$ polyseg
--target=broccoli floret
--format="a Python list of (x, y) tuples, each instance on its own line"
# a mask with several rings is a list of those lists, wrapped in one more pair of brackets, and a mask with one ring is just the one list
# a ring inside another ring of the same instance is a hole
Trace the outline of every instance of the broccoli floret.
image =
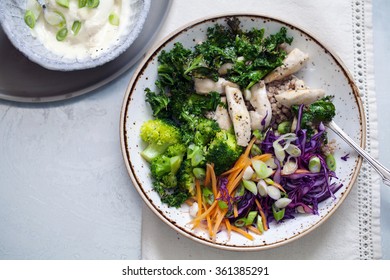
[(164, 181), (155, 181), (153, 186), (155, 191), (158, 193), (161, 198), (161, 201), (171, 207), (175, 207), (177, 208), (181, 206), (190, 196), (189, 192), (185, 189), (177, 188), (171, 188), (168, 186), (174, 185), (176, 181), (176, 177), (174, 176), (166, 176), (165, 178), (164, 176)]
[(140, 135), (141, 139), (149, 144), (142, 152), (141, 154), (149, 163), (158, 156), (164, 153), (169, 146), (175, 144), (179, 143), (181, 140), (180, 130), (175, 126), (168, 121), (161, 119), (154, 119), (145, 122), (141, 127)]
[(179, 170), (177, 175), (178, 181), (178, 186), (182, 189), (183, 189), (187, 190), (189, 194), (194, 195), (195, 195), (195, 177), (193, 173), (193, 167), (190, 159), (185, 159), (187, 160), (184, 160)]
[(175, 175), (179, 169), (186, 151), (186, 146), (180, 143), (178, 143), (169, 146), (164, 153), (154, 158), (151, 162), (150, 168), (152, 175), (155, 179), (160, 180), (164, 176), (170, 173), (171, 174)]
[(203, 148), (194, 144), (190, 144), (187, 149), (187, 159), (190, 160), (191, 160), (191, 166), (194, 167), (201, 166), (205, 165), (205, 158)]
[(207, 144), (214, 138), (216, 134), (220, 129), (218, 123), (214, 120), (205, 118), (201, 117), (203, 118), (198, 118), (198, 121), (195, 128), (194, 141), (195, 144), (198, 145), (203, 146)]
[(215, 137), (211, 142), (207, 150), (206, 154), (206, 158), (207, 162), (213, 163), (215, 172), (218, 175), (229, 169), (243, 152), (243, 148), (237, 144), (235, 136), (231, 133), (225, 130), (222, 130), (217, 133)]

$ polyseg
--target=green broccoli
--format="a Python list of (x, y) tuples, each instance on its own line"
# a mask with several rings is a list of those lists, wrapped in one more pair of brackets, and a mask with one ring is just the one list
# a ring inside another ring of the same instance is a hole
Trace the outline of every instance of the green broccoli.
[(187, 190), (190, 195), (195, 195), (195, 176), (193, 172), (193, 168), (191, 161), (191, 159), (187, 159), (185, 160), (184, 160), (177, 174), (178, 181), (178, 185), (180, 189), (184, 189)]
[(153, 112), (153, 116), (158, 117), (164, 117), (168, 116), (167, 111), (168, 105), (170, 101), (169, 97), (165, 94), (166, 93), (160, 92), (158, 95), (156, 92), (152, 91), (148, 88), (145, 89), (146, 100), (151, 106)]
[(206, 158), (207, 162), (213, 163), (215, 172), (218, 175), (229, 169), (243, 152), (243, 148), (237, 144), (235, 136), (231, 133), (225, 130), (220, 130), (216, 135), (209, 145), (206, 154)]
[(160, 179), (168, 174), (172, 174), (175, 175), (179, 169), (186, 151), (186, 147), (183, 144), (179, 143), (178, 144), (174, 144), (168, 147), (166, 151), (162, 154), (154, 158), (151, 162), (150, 168), (152, 175), (156, 180), (160, 180)]
[(168, 186), (175, 184), (176, 184), (176, 177), (174, 176), (166, 176), (165, 178), (164, 176), (165, 182), (161, 181), (155, 181), (153, 186), (154, 190), (158, 193), (160, 197), (162, 202), (167, 204), (168, 206), (177, 208), (181, 206), (190, 196), (189, 192), (185, 189), (177, 188), (171, 188)]
[(181, 139), (180, 130), (175, 126), (167, 120), (159, 119), (153, 119), (145, 122), (141, 127), (140, 137), (144, 141), (149, 145), (143, 150), (141, 154), (143, 158), (150, 162), (155, 158), (160, 155), (164, 153), (169, 146), (175, 144), (180, 143)]

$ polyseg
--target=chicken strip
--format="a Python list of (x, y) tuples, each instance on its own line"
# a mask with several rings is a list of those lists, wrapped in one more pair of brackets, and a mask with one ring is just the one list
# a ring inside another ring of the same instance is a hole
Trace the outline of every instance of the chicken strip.
[(251, 97), (249, 101), (254, 109), (254, 111), (250, 111), (251, 123), (251, 129), (254, 130), (258, 129), (261, 130), (269, 126), (272, 118), (272, 111), (271, 104), (268, 98), (267, 94), (266, 87), (263, 81), (260, 82), (251, 87)]
[(300, 70), (308, 59), (309, 58), (308, 54), (305, 53), (296, 48), (295, 48), (287, 55), (283, 62), (283, 64), (272, 71), (264, 78), (264, 83), (269, 83), (276, 80), (281, 80), (290, 75)]
[(325, 95), (325, 91), (321, 89), (313, 89), (305, 88), (307, 89), (302, 89), (290, 90), (283, 92), (275, 96), (275, 99), (281, 104), (287, 107), (290, 107), (294, 105), (299, 105), (301, 104), (308, 105), (324, 97)]
[(222, 94), (226, 93), (225, 92), (225, 86), (228, 85), (234, 87), (238, 87), (237, 85), (223, 78), (219, 78), (217, 82), (216, 82), (211, 79), (203, 79), (195, 78), (194, 81), (194, 85), (196, 93), (205, 95), (208, 94), (213, 91)]
[(227, 85), (225, 88), (226, 97), (228, 106), (228, 110), (230, 117), (231, 121), (232, 121), (235, 134), (237, 140), (237, 144), (244, 147), (248, 145), (251, 135), (251, 125), (249, 113), (244, 100), (243, 96), (240, 89)]
[(222, 97), (220, 102), (224, 104), (219, 104), (216, 109), (215, 112), (213, 119), (218, 123), (220, 128), (226, 130), (230, 130), (232, 127), (232, 122), (229, 116), (229, 113), (227, 109), (226, 101), (226, 97)]

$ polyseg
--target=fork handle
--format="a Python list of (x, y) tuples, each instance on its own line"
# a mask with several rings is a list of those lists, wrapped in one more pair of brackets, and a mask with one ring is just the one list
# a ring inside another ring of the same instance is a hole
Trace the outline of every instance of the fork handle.
[(353, 148), (354, 148), (357, 153), (370, 163), (372, 167), (376, 170), (381, 177), (385, 185), (390, 186), (390, 170), (388, 169), (375, 159), (363, 149), (346, 134), (334, 121), (330, 121), (327, 125), (331, 130), (341, 138), (348, 144)]

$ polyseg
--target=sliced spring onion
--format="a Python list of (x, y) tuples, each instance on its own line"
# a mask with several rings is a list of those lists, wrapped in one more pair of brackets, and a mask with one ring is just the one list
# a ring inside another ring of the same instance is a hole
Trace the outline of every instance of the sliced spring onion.
[(260, 180), (257, 184), (258, 194), (259, 192), (260, 196), (264, 197), (268, 195), (268, 189), (267, 191), (268, 186), (266, 182), (264, 180)]
[(58, 41), (62, 41), (66, 38), (68, 33), (68, 29), (65, 27), (63, 28), (62, 28), (57, 32), (56, 37), (56, 38)]
[(258, 214), (257, 219), (256, 225), (258, 230), (262, 233), (264, 232), (264, 229), (262, 219), (260, 214), (259, 216)]
[(252, 177), (254, 173), (254, 171), (251, 166), (248, 166), (244, 171), (243, 175), (243, 179), (248, 180), (252, 179)]
[(278, 143), (280, 142), (275, 141), (273, 144), (273, 146), (276, 158), (281, 162), (283, 162), (285, 158), (286, 155), (283, 147)]
[(245, 187), (241, 184), (240, 184), (237, 189), (235, 193), (235, 197), (238, 197), (244, 195), (245, 189)]
[(281, 134), (285, 134), (291, 132), (291, 127), (292, 123), (289, 121), (285, 121), (281, 123), (280, 123), (277, 128), (278, 132)]
[(171, 171), (173, 174), (177, 174), (176, 173), (179, 169), (181, 165), (182, 161), (182, 157), (180, 156), (173, 156), (175, 157), (171, 157), (170, 160)]
[(213, 193), (210, 189), (205, 187), (205, 188), (202, 189), (202, 194), (204, 199), (208, 205), (211, 205), (214, 201), (214, 195)]
[(275, 206), (280, 209), (284, 208), (289, 204), (290, 204), (292, 200), (286, 197), (283, 197), (281, 198), (276, 201), (275, 202)]
[(87, 0), (78, 0), (78, 7), (81, 8), (85, 7), (87, 3)]
[(292, 174), (298, 169), (298, 166), (296, 158), (290, 156), (287, 160), (283, 167), (282, 171), (283, 175), (287, 175)]
[(242, 227), (245, 226), (246, 222), (246, 218), (241, 218), (237, 220), (234, 222), (234, 225), (238, 227)]
[(225, 201), (219, 200), (218, 203), (219, 208), (222, 209), (227, 209), (228, 207), (228, 205)]
[(81, 28), (81, 22), (77, 20), (75, 21), (74, 21), (72, 25), (72, 29), (73, 35), (75, 35), (76, 36), (79, 32)]
[(46, 10), (44, 13), (44, 18), (49, 25), (62, 27), (66, 24), (66, 20), (65, 17), (61, 12), (57, 11), (50, 11)]
[(252, 225), (256, 217), (258, 212), (256, 211), (250, 211), (248, 214), (247, 219), (246, 217), (245, 225)]
[(301, 156), (301, 152), (302, 153), (300, 149), (295, 145), (290, 143), (286, 149), (286, 152), (290, 155), (294, 157), (298, 157)]
[(272, 208), (273, 215), (276, 221), (281, 221), (279, 220), (283, 219), (285, 212), (285, 208), (279, 209), (275, 206), (275, 203), (274, 205), (273, 203)]
[(115, 26), (119, 26), (120, 22), (120, 18), (119, 17), (116, 13), (112, 12), (109, 16), (109, 22), (110, 24)]
[(243, 185), (247, 190), (251, 192), (255, 195), (257, 195), (258, 190), (257, 189), (256, 183), (252, 181), (248, 180), (242, 180)]
[(271, 185), (267, 187), (267, 192), (270, 197), (275, 200), (277, 200), (281, 198), (281, 192), (278, 188)]
[(56, 0), (56, 3), (61, 6), (67, 8), (69, 8), (69, 0)]
[(316, 173), (320, 172), (321, 168), (321, 164), (320, 160), (317, 156), (313, 156), (315, 157), (310, 158), (309, 162), (308, 167), (311, 172)]
[(326, 156), (326, 163), (329, 169), (329, 170), (334, 171), (336, 170), (336, 161), (333, 155), (331, 154), (330, 154)]
[(31, 10), (27, 10), (25, 13), (24, 18), (25, 23), (32, 29), (34, 28), (36, 23), (36, 19), (34, 14)]
[(273, 171), (273, 170), (266, 165), (267, 164), (260, 160), (252, 160), (252, 166), (257, 175), (260, 179), (264, 179), (267, 178), (272, 175)]
[(259, 146), (255, 144), (256, 145), (252, 145), (250, 152), (251, 156), (261, 155), (262, 153), (262, 152)]
[(95, 8), (99, 6), (100, 2), (99, 0), (87, 0), (87, 2), (86, 6), (89, 8)]

